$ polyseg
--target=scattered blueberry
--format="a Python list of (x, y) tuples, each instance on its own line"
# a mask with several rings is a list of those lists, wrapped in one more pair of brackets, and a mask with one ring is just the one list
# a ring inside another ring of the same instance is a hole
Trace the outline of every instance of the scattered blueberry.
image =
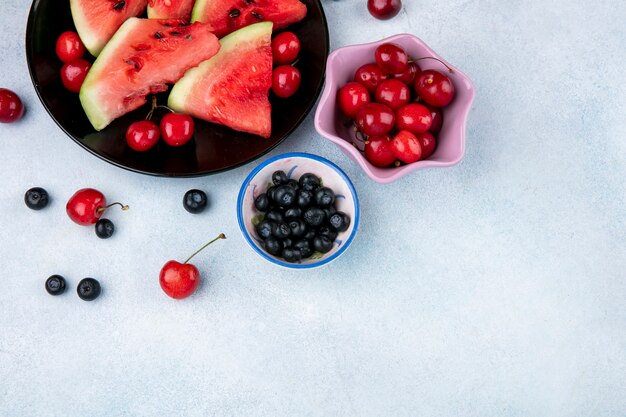
[(99, 283), (96, 279), (92, 278), (83, 278), (79, 283), (77, 287), (77, 291), (78, 295), (82, 300), (89, 301), (95, 300), (99, 296), (101, 292), (101, 287)]
[(98, 220), (95, 226), (95, 233), (99, 238), (104, 239), (110, 238), (113, 234), (115, 229), (114, 225), (112, 221), (108, 219), (103, 218)]
[(40, 210), (44, 208), (48, 205), (49, 201), (49, 196), (46, 190), (40, 187), (35, 187), (26, 191), (24, 198), (25, 203), (27, 207), (33, 210)]
[(206, 208), (208, 200), (206, 193), (204, 191), (196, 189), (191, 189), (185, 193), (183, 200), (183, 204), (185, 209), (190, 213), (195, 214), (202, 212)]
[(62, 294), (65, 290), (66, 286), (66, 282), (64, 278), (59, 275), (52, 275), (46, 280), (45, 284), (45, 288), (48, 293), (54, 296)]

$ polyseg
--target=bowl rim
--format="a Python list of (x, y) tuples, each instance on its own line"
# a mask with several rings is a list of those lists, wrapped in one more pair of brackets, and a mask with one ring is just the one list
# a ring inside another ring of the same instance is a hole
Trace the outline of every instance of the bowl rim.
[[(351, 244), (357, 232), (360, 220), (360, 205), (355, 187), (349, 178), (338, 165), (321, 156), (303, 152), (291, 152), (277, 155), (266, 160), (261, 163), (250, 172), (244, 181), (238, 194), (237, 203), (237, 220), (241, 232), (250, 247), (262, 257), (268, 261), (274, 264), (291, 269), (310, 269), (319, 267), (329, 263), (341, 255)], [(255, 176), (264, 168), (276, 161), (296, 157), (310, 159), (330, 167), (344, 180), (353, 196), (355, 212), (353, 222), (353, 227), (352, 231), (337, 252), (328, 257), (309, 264), (290, 263), (273, 258), (255, 244), (245, 227), (243, 216), (243, 199), (250, 183)]]
[[(475, 85), (469, 76), (447, 61), (436, 52), (425, 42), (417, 36), (405, 32), (389, 36), (379, 40), (363, 43), (347, 45), (338, 48), (331, 52), (327, 58), (325, 83), (324, 88), (320, 96), (314, 116), (314, 125), (317, 132), (326, 139), (334, 143), (356, 163), (364, 171), (366, 175), (377, 183), (386, 184), (397, 180), (409, 173), (424, 168), (442, 168), (454, 166), (464, 158), (466, 150), (467, 121), (475, 96)], [(467, 111), (462, 112), (461, 119), (463, 129), (460, 135), (461, 151), (457, 157), (449, 161), (436, 161), (426, 160), (396, 168), (393, 174), (386, 176), (379, 176), (373, 172), (371, 165), (357, 149), (348, 141), (332, 133), (321, 127), (321, 119), (325, 104), (329, 100), (332, 93), (338, 89), (334, 73), (331, 67), (337, 56), (349, 50), (367, 48), (403, 38), (409, 38), (418, 43), (428, 51), (430, 55), (436, 57), (443, 63), (451, 68), (460, 75), (464, 82), (469, 88), (469, 97), (467, 103)]]

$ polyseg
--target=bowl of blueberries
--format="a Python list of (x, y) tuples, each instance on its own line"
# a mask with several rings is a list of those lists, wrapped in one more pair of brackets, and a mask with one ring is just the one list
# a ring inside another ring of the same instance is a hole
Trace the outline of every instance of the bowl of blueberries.
[(240, 230), (252, 249), (265, 259), (280, 266), (297, 269), (315, 268), (326, 264), (337, 258), (348, 248), (355, 236), (359, 225), (359, 202), (353, 183), (338, 166), (322, 157), (305, 153), (287, 153), (270, 158), (255, 168), (244, 181), (239, 193), (237, 205), (237, 214)]

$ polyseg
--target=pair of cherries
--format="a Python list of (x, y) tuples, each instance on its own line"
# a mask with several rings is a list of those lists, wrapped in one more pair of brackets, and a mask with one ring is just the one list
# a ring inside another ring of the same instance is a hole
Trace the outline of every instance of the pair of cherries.
[(281, 32), (272, 39), (271, 43), (273, 64), (275, 65), (272, 74), (272, 84), (271, 89), (276, 96), (282, 98), (287, 98), (292, 96), (298, 91), (301, 84), (301, 73), (295, 66), (300, 51), (301, 45), (299, 38), (292, 32)]
[(61, 34), (57, 40), (56, 45), (56, 53), (58, 57), (64, 64), (61, 69), (60, 73), (62, 82), (65, 88), (72, 92), (77, 93), (79, 92), (86, 76), (91, 67), (91, 63), (83, 59), (86, 52), (86, 49), (79, 36), (76, 32), (70, 31), (66, 31)]

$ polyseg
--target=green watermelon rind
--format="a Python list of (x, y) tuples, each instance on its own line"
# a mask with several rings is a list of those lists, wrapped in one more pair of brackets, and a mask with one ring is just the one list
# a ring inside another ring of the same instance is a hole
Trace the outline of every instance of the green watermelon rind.
[(272, 31), (273, 23), (268, 21), (258, 23), (244, 27), (224, 37), (219, 41), (221, 46), (220, 51), (211, 58), (203, 62), (197, 67), (189, 69), (185, 74), (174, 86), (170, 93), (168, 100), (168, 107), (179, 112), (187, 112), (186, 105), (187, 98), (192, 92), (197, 81), (205, 76), (213, 70), (220, 67), (223, 60), (228, 59), (229, 53), (236, 53), (240, 50), (242, 43), (250, 42), (256, 39), (268, 36)]
[(191, 22), (199, 21), (201, 19), (205, 9), (210, 0), (196, 0), (196, 1), (192, 10), (191, 18)]
[(77, 33), (80, 34), (81, 40), (91, 55), (98, 56), (102, 48), (101, 42), (90, 29), (87, 24), (87, 18), (84, 14), (78, 0), (70, 0), (70, 7), (71, 13)]
[(97, 131), (101, 130), (113, 121), (102, 111), (104, 103), (100, 102), (98, 95), (98, 91), (94, 85), (101, 77), (102, 68), (106, 67), (111, 59), (115, 59), (116, 53), (118, 46), (126, 42), (126, 37), (134, 28), (140, 22), (140, 18), (131, 17), (122, 24), (111, 39), (105, 46), (96, 60), (90, 69), (81, 87), (79, 94), (79, 98), (83, 108), (89, 120)]

